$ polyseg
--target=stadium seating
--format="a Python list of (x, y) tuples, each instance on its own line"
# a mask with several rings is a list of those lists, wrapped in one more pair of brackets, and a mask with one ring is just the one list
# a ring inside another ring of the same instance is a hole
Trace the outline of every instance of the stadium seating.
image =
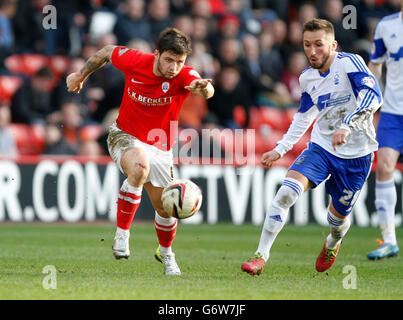
[(288, 122), (287, 117), (285, 110), (280, 109), (275, 107), (267, 106), (263, 106), (259, 108), (254, 107), (250, 109), (250, 118), (249, 125), (251, 128), (258, 129), (263, 125), (268, 125), (271, 129), (280, 131), (284, 131), (288, 129), (289, 120)]
[(97, 125), (93, 124), (95, 125), (86, 125), (81, 128), (79, 134), (81, 140), (84, 141), (90, 141), (97, 140), (103, 132), (103, 128), (101, 125)]
[(49, 58), (49, 67), (54, 75), (59, 78), (60, 77), (66, 72), (69, 65), (69, 60), (67, 57), (59, 55), (55, 55), (50, 57)]
[(16, 143), (20, 155), (38, 155), (43, 151), (45, 144), (44, 130), (42, 126), (36, 125), (31, 126), (26, 124), (16, 123), (11, 123), (8, 127)]
[(23, 80), (17, 76), (13, 76), (3, 75), (4, 76), (0, 76), (0, 100), (5, 102), (8, 103), (10, 102), (15, 93), (22, 84)]
[(32, 76), (33, 75), (42, 68), (48, 65), (48, 60), (46, 56), (39, 54), (24, 54), (20, 56), (21, 62), (21, 68), (22, 73), (28, 76)]
[(16, 74), (23, 74), (22, 69), (21, 56), (17, 54), (13, 54), (13, 55), (7, 57), (4, 61), (4, 63), (6, 67), (11, 73)]
[(6, 67), (11, 73), (15, 74), (19, 74), (27, 76), (32, 76), (43, 67), (48, 66), (49, 68), (56, 78), (60, 78), (66, 71), (68, 67), (69, 63), (69, 58), (65, 56), (59, 55), (55, 55), (48, 57), (44, 55), (40, 54), (13, 54), (5, 59), (4, 63)]

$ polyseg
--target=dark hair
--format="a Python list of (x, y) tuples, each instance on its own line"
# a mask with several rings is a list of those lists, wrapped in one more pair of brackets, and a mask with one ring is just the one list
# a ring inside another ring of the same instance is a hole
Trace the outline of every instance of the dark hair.
[(314, 18), (306, 22), (303, 26), (303, 32), (308, 31), (315, 32), (313, 31), (324, 30), (326, 34), (330, 34), (334, 37), (335, 32), (334, 31), (334, 27), (332, 23), (330, 21), (323, 19)]
[(191, 46), (191, 42), (190, 37), (181, 31), (175, 28), (168, 28), (160, 33), (157, 43), (157, 49), (161, 55), (165, 51), (170, 51), (175, 54), (180, 55), (185, 54), (190, 55), (192, 51)]
[(48, 67), (44, 66), (45, 67), (40, 68), (35, 74), (36, 77), (51, 78), (52, 78), (52, 73)]

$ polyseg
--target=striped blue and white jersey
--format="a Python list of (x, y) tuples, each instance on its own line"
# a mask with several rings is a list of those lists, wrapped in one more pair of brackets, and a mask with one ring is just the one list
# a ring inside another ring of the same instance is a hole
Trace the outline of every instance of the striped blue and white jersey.
[(374, 34), (373, 49), (369, 60), (377, 64), (385, 62), (387, 67), (385, 91), (384, 92), (384, 103), (380, 111), (398, 115), (403, 115), (403, 21), (402, 12), (400, 12), (387, 16), (381, 19), (376, 26)]
[[(368, 68), (363, 60), (359, 55), (342, 52), (337, 52), (327, 73), (321, 74), (319, 70), (310, 67), (302, 72), (299, 79), (302, 92), (300, 106), (288, 131), (274, 149), (282, 155), (291, 149), (316, 119), (311, 135), (311, 141), (317, 144), (335, 156), (348, 159), (364, 156), (377, 150), (378, 146), (376, 139), (375, 129), (373, 125), (373, 115), (382, 103), (382, 95), (377, 80)], [(337, 147), (336, 152), (332, 146), (332, 136), (339, 129), (346, 129), (350, 131), (346, 144)]]

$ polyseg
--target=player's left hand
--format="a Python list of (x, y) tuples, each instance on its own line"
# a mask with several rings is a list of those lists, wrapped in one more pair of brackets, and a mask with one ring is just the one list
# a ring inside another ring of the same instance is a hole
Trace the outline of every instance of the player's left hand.
[(199, 93), (208, 86), (208, 84), (212, 82), (212, 79), (196, 79), (191, 82), (189, 86), (185, 86), (185, 88), (193, 93)]
[(350, 133), (348, 130), (344, 129), (339, 129), (333, 134), (332, 139), (332, 145), (334, 150), (336, 151), (336, 147), (344, 144), (348, 141), (346, 139)]

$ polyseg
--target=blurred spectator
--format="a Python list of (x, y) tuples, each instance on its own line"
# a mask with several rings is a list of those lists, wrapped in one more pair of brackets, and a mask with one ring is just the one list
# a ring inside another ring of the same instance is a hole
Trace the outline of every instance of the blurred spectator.
[(389, 11), (388, 14), (392, 14), (401, 11), (401, 1), (399, 0), (386, 0), (385, 2), (385, 6), (388, 11)]
[(104, 154), (108, 155), (109, 153), (107, 143), (107, 139), (109, 132), (109, 128), (116, 120), (118, 116), (119, 110), (120, 109), (116, 108), (108, 111), (108, 112), (104, 118), (101, 125), (103, 130), (97, 140), (102, 149)]
[(281, 19), (286, 19), (287, 17), (289, 2), (288, 0), (251, 0), (252, 6), (253, 8), (260, 9), (265, 9), (269, 8), (273, 10)]
[(306, 2), (301, 4), (298, 8), (297, 20), (303, 25), (308, 21), (312, 19), (317, 18), (319, 17), (317, 8), (316, 8), (314, 4), (310, 2)]
[(27, 79), (22, 86), (18, 89), (13, 98), (11, 107), (12, 109), (12, 117), (14, 122), (30, 124), (45, 124), (47, 117), (57, 110), (57, 107), (52, 100), (52, 92), (51, 92), (53, 81), (52, 74), (47, 67), (43, 67), (31, 78)]
[(191, 16), (186, 14), (183, 14), (176, 16), (173, 21), (173, 26), (186, 34), (192, 38), (193, 38), (193, 34), (194, 26), (193, 21)]
[(11, 114), (9, 106), (2, 103), (0, 103), (0, 157), (18, 157), (18, 150), (16, 144), (12, 135), (8, 128), (8, 127), (11, 122)]
[(170, 5), (169, 0), (150, 0), (148, 6), (148, 10), (149, 22), (151, 29), (151, 40), (156, 43), (159, 35), (164, 29), (171, 26), (172, 20), (170, 12)]
[(193, 17), (193, 32), (192, 37), (193, 35), (193, 40), (196, 40), (206, 42), (208, 37), (209, 31), (209, 23), (208, 19), (201, 17), (196, 17)]
[(261, 32), (261, 24), (255, 19), (251, 10), (247, 6), (247, 2), (242, 0), (226, 0), (226, 8), (228, 13), (235, 15), (239, 18), (240, 24), (240, 30), (241, 34), (247, 33), (258, 34)]
[(219, 69), (219, 63), (208, 51), (206, 46), (204, 42), (198, 41), (194, 41), (192, 44), (193, 49), (192, 54), (187, 60), (186, 64), (191, 65), (201, 74), (203, 78), (214, 78), (214, 77)]
[(150, 45), (149, 42), (139, 38), (135, 38), (131, 40), (130, 40), (128, 44), (126, 45), (130, 48), (134, 48), (132, 49), (138, 50), (144, 53), (152, 53), (152, 50)]
[(49, 4), (55, 6), (57, 13), (57, 28), (55, 29), (44, 30), (43, 36), (46, 44), (45, 53), (47, 55), (59, 54), (68, 55), (77, 55), (80, 51), (83, 44), (85, 32), (87, 31), (88, 27), (89, 18), (95, 8), (92, 6), (93, 2), (88, 0), (72, 0), (68, 1), (60, 0), (51, 0)]
[(370, 19), (375, 19), (373, 18), (379, 19), (389, 14), (388, 6), (383, 6), (379, 4), (376, 0), (361, 0), (357, 8), (357, 13), (359, 13), (357, 16), (357, 31), (360, 37), (367, 37), (369, 31), (369, 27)]
[(335, 37), (339, 45), (339, 51), (343, 51), (350, 52), (352, 51), (354, 42), (358, 40), (358, 35), (354, 29), (345, 29), (343, 26), (343, 17), (344, 19), (343, 10), (343, 2), (340, 0), (326, 0), (324, 8), (324, 14), (325, 18), (332, 22), (334, 26), (335, 32)]
[(244, 80), (248, 90), (252, 98), (251, 102), (255, 105), (259, 104), (258, 103), (258, 98), (261, 92), (271, 90), (271, 84), (267, 82), (266, 77), (263, 70), (261, 61), (261, 57), (259, 41), (253, 34), (248, 34), (243, 37), (242, 41), (243, 47), (243, 53), (244, 53), (242, 61), (243, 62), (242, 66), (241, 75)]
[[(189, 128), (193, 128), (199, 131), (202, 127), (202, 119), (206, 116), (208, 112), (207, 101), (199, 95), (191, 93), (188, 98), (184, 101), (183, 105), (179, 114), (178, 123), (179, 127)], [(213, 67), (214, 63), (211, 56), (208, 55), (208, 53), (202, 51), (203, 49), (198, 48), (198, 45), (193, 44), (193, 49), (194, 49), (191, 56), (187, 58), (186, 64), (192, 65), (202, 76), (204, 78), (213, 78), (211, 77), (205, 77), (204, 67), (207, 66), (210, 68)], [(208, 60), (207, 55), (211, 58), (210, 64), (208, 64)], [(200, 42), (199, 45), (203, 45)]]
[(191, 93), (189, 97), (185, 100), (182, 106), (181, 111), (179, 115), (178, 123), (180, 127), (189, 128), (193, 128), (199, 131), (202, 127), (202, 119), (206, 116), (208, 112), (207, 101), (199, 95)]
[[(227, 39), (236, 39), (240, 40), (240, 22), (239, 18), (235, 15), (227, 14), (220, 17), (217, 23), (218, 28), (216, 32), (210, 34), (208, 41), (210, 44), (212, 49), (215, 50), (219, 48), (220, 44)], [(216, 54), (216, 52), (212, 52)]]
[(60, 128), (56, 124), (48, 123), (45, 128), (45, 149), (42, 154), (49, 155), (77, 155), (77, 152), (74, 147), (69, 144), (63, 134)]
[(14, 35), (12, 26), (11, 21), (12, 17), (15, 15), (17, 6), (16, 0), (0, 0), (0, 71), (3, 73), (7, 73), (4, 64), (4, 60), (8, 55), (12, 54), (14, 47)]
[(241, 44), (239, 40), (235, 38), (226, 38), (221, 40), (221, 42), (218, 47), (217, 57), (221, 64), (231, 64), (238, 63), (241, 58)]
[(271, 33), (273, 37), (273, 48), (276, 48), (280, 53), (282, 57), (283, 61), (285, 61), (287, 57), (287, 53), (285, 48), (283, 47), (286, 43), (288, 30), (287, 25), (285, 21), (280, 19), (276, 19), (270, 24), (271, 32)]
[(301, 50), (303, 46), (303, 27), (302, 25), (299, 21), (295, 20), (289, 23), (288, 28), (288, 33), (286, 41), (283, 46), (283, 50), (285, 54), (284, 59), (288, 60), (291, 53)]
[(38, 0), (31, 0), (27, 1), (18, 1), (18, 9), (12, 20), (12, 22), (15, 39), (19, 39), (16, 42), (16, 48), (17, 52), (44, 52), (44, 43), (42, 21), (43, 16), (41, 8), (36, 7)]
[(83, 119), (80, 112), (80, 107), (76, 103), (68, 102), (61, 105), (60, 115), (58, 123), (60, 126), (63, 136), (66, 141), (73, 150), (78, 154), (78, 150), (80, 143), (80, 134), (79, 136), (80, 129), (83, 123)]
[[(224, 65), (221, 70), (218, 76), (217, 81), (215, 84), (215, 95), (207, 101), (208, 105), (209, 113), (204, 120), (205, 124), (214, 125), (234, 129), (243, 127), (247, 127), (249, 115), (249, 109), (251, 105), (251, 99), (250, 94), (242, 80), (239, 69), (234, 65)], [(244, 123), (237, 123), (234, 118), (234, 111), (237, 107), (241, 107), (245, 113), (245, 119)]]
[(212, 18), (213, 16), (211, 4), (209, 0), (194, 0), (192, 1), (191, 2), (191, 7), (190, 11), (193, 16), (196, 17), (200, 17), (204, 18), (208, 20)]
[(62, 77), (53, 91), (54, 95), (54, 100), (57, 109), (63, 104), (67, 102), (72, 102), (76, 103), (80, 105), (87, 106), (89, 105), (91, 101), (87, 91), (88, 86), (88, 82), (85, 82), (82, 89), (79, 94), (73, 93), (67, 91), (66, 78), (68, 74), (81, 70), (85, 64), (85, 60), (81, 57), (76, 57), (69, 60), (69, 65), (65, 73)]
[(101, 147), (96, 140), (85, 140), (80, 143), (78, 155), (93, 158), (95, 158), (103, 155), (103, 152)]
[(188, 13), (190, 10), (190, 1), (186, 0), (170, 0), (171, 11), (173, 15), (178, 15)]
[(282, 82), (287, 86), (289, 99), (292, 103), (297, 104), (299, 103), (302, 92), (299, 83), (299, 77), (302, 71), (308, 67), (308, 62), (304, 52), (300, 51), (294, 51), (290, 56), (288, 60), (287, 67), (282, 74), (281, 78)]
[(17, 4), (16, 0), (0, 0), (0, 48), (11, 48), (14, 43), (14, 37), (11, 22), (12, 17), (16, 14)]
[(123, 8), (123, 13), (118, 15), (118, 18), (113, 31), (116, 35), (120, 45), (126, 45), (131, 39), (135, 38), (139, 38), (148, 41), (151, 39), (151, 28), (145, 16), (145, 0), (125, 0)]
[(273, 86), (275, 82), (279, 80), (281, 72), (283, 69), (284, 64), (282, 56), (280, 52), (277, 48), (273, 47), (274, 43), (274, 38), (272, 32), (270, 28), (266, 29), (260, 34), (259, 39), (261, 51), (261, 61), (264, 80), (265, 86)]

